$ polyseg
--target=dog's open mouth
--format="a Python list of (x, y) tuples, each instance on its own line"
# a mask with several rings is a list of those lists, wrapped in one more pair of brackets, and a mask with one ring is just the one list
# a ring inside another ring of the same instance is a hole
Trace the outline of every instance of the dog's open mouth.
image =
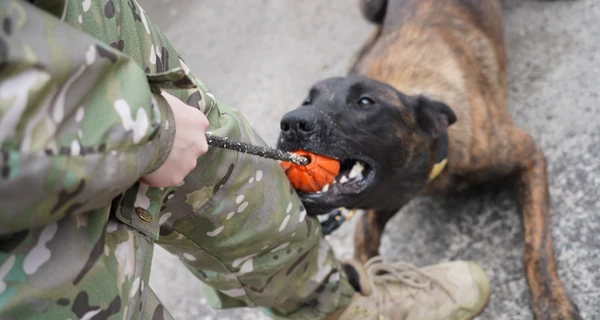
[(309, 198), (312, 200), (333, 200), (327, 198), (337, 198), (343, 196), (355, 196), (365, 191), (373, 183), (375, 176), (375, 167), (368, 162), (355, 159), (348, 159), (344, 160), (340, 160), (340, 171), (331, 184), (326, 184), (321, 190), (314, 193), (306, 193), (300, 192), (299, 195), (304, 198)]

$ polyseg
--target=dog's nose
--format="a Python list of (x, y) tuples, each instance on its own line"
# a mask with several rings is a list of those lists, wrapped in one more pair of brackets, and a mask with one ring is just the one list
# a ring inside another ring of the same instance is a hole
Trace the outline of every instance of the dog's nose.
[(280, 123), (280, 127), (283, 135), (287, 140), (292, 139), (305, 138), (313, 134), (316, 130), (318, 125), (316, 116), (312, 110), (305, 108), (300, 108), (286, 114), (282, 119)]

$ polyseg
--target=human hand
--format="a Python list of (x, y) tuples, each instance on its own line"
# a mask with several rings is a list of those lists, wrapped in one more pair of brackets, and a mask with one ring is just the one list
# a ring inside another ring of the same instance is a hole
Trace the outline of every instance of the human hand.
[(205, 135), (209, 123), (207, 118), (201, 111), (186, 104), (177, 98), (163, 91), (162, 94), (173, 111), (175, 123), (175, 135), (171, 151), (166, 161), (155, 171), (142, 177), (140, 182), (153, 186), (166, 187), (175, 186), (181, 183), (187, 174), (195, 168), (198, 158), (207, 152), (208, 146)]

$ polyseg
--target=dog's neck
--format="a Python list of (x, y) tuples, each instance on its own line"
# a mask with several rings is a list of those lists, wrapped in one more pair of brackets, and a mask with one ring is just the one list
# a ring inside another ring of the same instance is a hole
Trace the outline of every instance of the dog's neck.
[(445, 132), (435, 140), (434, 145), (434, 151), (436, 156), (434, 164), (431, 170), (428, 178), (428, 182), (430, 182), (439, 176), (442, 172), (446, 166), (448, 161), (448, 147), (449, 141), (447, 132)]

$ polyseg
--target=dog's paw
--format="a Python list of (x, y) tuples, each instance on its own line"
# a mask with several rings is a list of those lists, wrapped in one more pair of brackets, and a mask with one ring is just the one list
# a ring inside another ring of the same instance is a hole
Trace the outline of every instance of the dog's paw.
[(583, 320), (582, 316), (581, 316), (577, 306), (567, 297), (560, 298), (537, 299), (539, 300), (534, 303), (533, 310), (536, 320)]

